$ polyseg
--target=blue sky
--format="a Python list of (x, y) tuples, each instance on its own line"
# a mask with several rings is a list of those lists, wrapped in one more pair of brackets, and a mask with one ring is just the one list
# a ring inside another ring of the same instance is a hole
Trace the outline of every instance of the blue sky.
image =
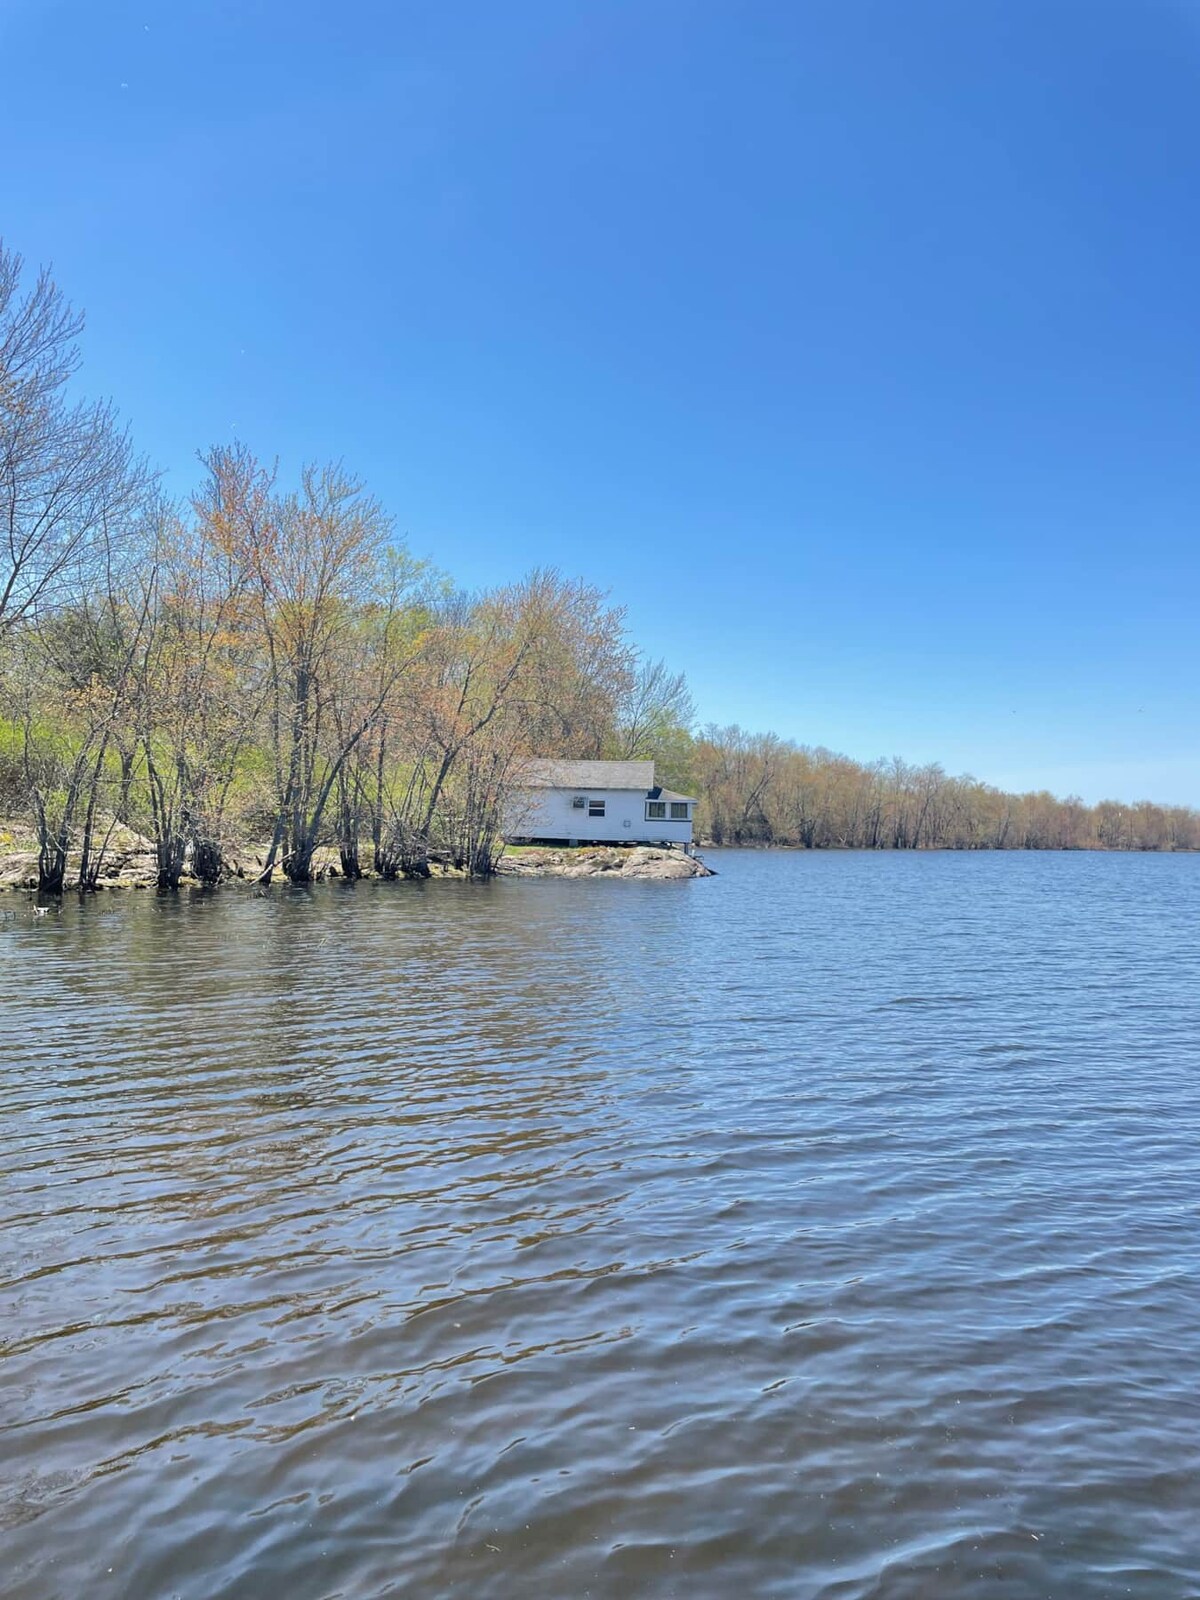
[(551, 563), (613, 591), (641, 644), (687, 672), (702, 714), (868, 757), (898, 753), (1009, 786), (1200, 804), (1197, 732), (1200, 454), (1200, 12), (1186, 4), (1013, 0), (736, 4), (547, 0), (448, 6), (285, 0), (0, 0), (0, 232), (32, 262), (48, 261), (87, 317), (85, 384), (115, 398), (172, 489), (186, 491), (198, 448), (236, 435), (291, 469), (306, 457), (343, 457), (385, 501), (411, 545), (470, 587)]

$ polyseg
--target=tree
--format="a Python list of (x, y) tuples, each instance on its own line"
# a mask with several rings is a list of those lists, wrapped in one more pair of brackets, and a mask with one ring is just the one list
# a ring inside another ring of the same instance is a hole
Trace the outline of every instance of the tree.
[[(525, 585), (476, 600), (462, 594), (445, 601), (425, 643), (420, 674), (410, 680), (406, 709), (413, 757), (392, 815), (390, 855), (407, 876), (427, 876), (431, 849), (443, 845), (452, 861), (475, 874), (484, 855), (490, 857), (481, 804), (498, 825), (504, 782), (529, 725), (518, 710), (529, 710), (529, 684), (521, 684), (522, 672), (535, 670), (534, 652), (545, 638), (539, 575)], [(456, 784), (460, 766), (467, 771), (464, 785)], [(532, 694), (532, 705), (539, 705), (540, 682)]]
[(695, 710), (683, 673), (670, 673), (664, 661), (644, 658), (638, 666), (617, 703), (612, 751), (617, 759), (655, 759), (660, 779), (667, 776), (674, 784), (690, 783), (691, 729), (695, 719)]
[(520, 627), (529, 650), (522, 664), (521, 685), (522, 714), (529, 752), (587, 759), (601, 756), (610, 744), (620, 703), (633, 687), (637, 654), (626, 638), (624, 610), (609, 605), (603, 592), (583, 581), (567, 579), (550, 567), (531, 572), (519, 585), (497, 591), (496, 600), (522, 619)]
[(275, 491), (275, 476), (239, 446), (211, 451), (205, 460), (210, 476), (204, 504), (214, 537), (246, 576), (249, 601), (262, 652), (265, 678), (265, 734), (274, 776), (276, 823), (262, 876), (268, 882), (278, 858), (291, 882), (305, 883), (313, 877), (313, 856), (324, 831), (327, 807), (343, 770), (362, 740), (378, 725), (409, 658), (399, 647), (406, 599), (421, 569), (390, 543), (391, 524), (376, 501), (337, 465), (304, 468), (299, 489), (283, 496)]
[(86, 591), (116, 529), (135, 512), (149, 479), (110, 403), (71, 402), (66, 388), (80, 361), (76, 344), (83, 318), (71, 310), (46, 269), (39, 273), (30, 289), (22, 295), (23, 259), (0, 244), (0, 635), (44, 608)]
[[(133, 670), (149, 614), (149, 593), (128, 589), (125, 574), (110, 557), (105, 564), (106, 580), (101, 594), (45, 613), (37, 627), (24, 627), (11, 636), (8, 679), (10, 697), (22, 730), (23, 766), (39, 845), (38, 892), (60, 895), (65, 886), (69, 850), (80, 837), (79, 889), (95, 890), (108, 837), (96, 847), (96, 832), (115, 734), (129, 716)], [(107, 807), (111, 835), (113, 811)]]
[(161, 888), (177, 888), (189, 856), (193, 873), (204, 884), (220, 881), (225, 845), (225, 813), (240, 759), (254, 731), (263, 698), (261, 656), (248, 617), (246, 573), (225, 541), (217, 536), (200, 497), (194, 518), (186, 521), (173, 506), (159, 505), (144, 575), (148, 617), (136, 663), (132, 721), (144, 763), (146, 793)]

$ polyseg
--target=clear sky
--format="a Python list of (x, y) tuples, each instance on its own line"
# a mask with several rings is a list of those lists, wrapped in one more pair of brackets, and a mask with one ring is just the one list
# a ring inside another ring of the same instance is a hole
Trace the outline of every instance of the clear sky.
[(406, 3), (366, 0), (0, 0), (0, 232), (33, 263), (47, 261), (87, 317), (85, 383), (115, 398), (173, 491), (190, 486), (196, 448), (236, 436), (292, 469), (305, 457), (343, 457), (387, 503), (411, 545), (470, 587), (551, 563), (613, 591), (643, 646), (687, 672), (703, 720), (736, 721), (866, 758), (902, 753), (1010, 787), (1200, 803), (1200, 542), (1200, 10), (1183, 0), (893, 0)]

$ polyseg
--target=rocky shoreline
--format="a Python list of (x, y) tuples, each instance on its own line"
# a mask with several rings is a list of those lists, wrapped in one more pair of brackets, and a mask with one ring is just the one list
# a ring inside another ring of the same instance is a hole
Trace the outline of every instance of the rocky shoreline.
[[(120, 823), (98, 829), (97, 846), (105, 843), (97, 890), (154, 888), (157, 881), (158, 870), (153, 841)], [(0, 891), (36, 891), (38, 883), (38, 851), (36, 837), (27, 824), (0, 821)], [(254, 878), (261, 869), (261, 850), (257, 858), (252, 849), (233, 853), (227, 860), (228, 876), (231, 881)], [(68, 888), (78, 873), (78, 855), (72, 851), (68, 869)], [(183, 883), (195, 886), (198, 881), (185, 875)]]
[(507, 851), (496, 868), (501, 875), (527, 877), (592, 878), (601, 876), (620, 879), (673, 880), (714, 876), (715, 872), (697, 857), (687, 855), (680, 849), (618, 846), (614, 847), (540, 848), (528, 847)]
[[(665, 880), (712, 876), (714, 871), (697, 858), (685, 855), (681, 850), (629, 846), (558, 849), (523, 847), (506, 852), (496, 868), (500, 875), (519, 877), (609, 877), (627, 879)], [(157, 881), (157, 864), (152, 840), (122, 825), (115, 825), (108, 834), (97, 890), (153, 889)], [(0, 891), (36, 892), (38, 880), (38, 854), (36, 838), (26, 824), (0, 821)], [(232, 884), (257, 882), (267, 852), (264, 844), (230, 852), (226, 858), (226, 881)], [(340, 877), (337, 850), (319, 850), (314, 862), (316, 881)], [(463, 876), (452, 867), (431, 866), (433, 876)], [(184, 874), (183, 887), (197, 887), (197, 880)], [(276, 882), (284, 881), (277, 868)]]

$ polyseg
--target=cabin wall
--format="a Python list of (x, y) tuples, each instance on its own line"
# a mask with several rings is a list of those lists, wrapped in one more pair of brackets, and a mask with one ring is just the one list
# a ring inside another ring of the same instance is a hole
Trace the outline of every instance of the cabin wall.
[[(520, 792), (511, 809), (505, 831), (508, 837), (538, 839), (580, 839), (619, 843), (691, 843), (693, 834), (692, 821), (647, 820), (645, 816), (646, 799), (644, 791), (532, 789)], [(587, 808), (577, 809), (572, 806), (574, 795), (583, 793), (589, 799), (604, 800), (606, 814), (602, 819), (589, 816)]]

